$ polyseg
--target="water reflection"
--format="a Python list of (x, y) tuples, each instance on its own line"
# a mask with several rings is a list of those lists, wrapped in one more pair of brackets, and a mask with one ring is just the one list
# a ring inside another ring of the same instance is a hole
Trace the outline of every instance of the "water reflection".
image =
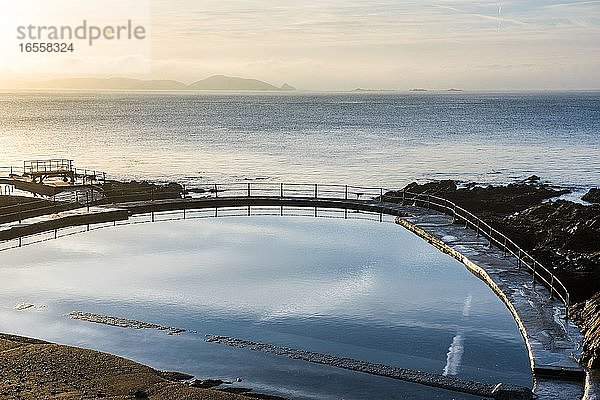
[[(4, 252), (0, 278), (5, 289), (0, 295), (0, 330), (113, 352), (159, 368), (185, 371), (201, 377), (244, 378), (247, 385), (280, 393), (283, 386), (296, 398), (340, 398), (357, 399), (380, 398), (448, 398), (447, 393), (403, 383), (280, 358), (241, 349), (230, 349), (204, 342), (203, 334), (218, 334), (371, 361), (492, 382), (504, 381), (531, 386), (529, 363), (522, 338), (511, 315), (491, 291), (456, 261), (398, 226), (358, 220), (329, 220), (301, 217), (273, 217), (266, 216), (170, 221), (107, 228)], [(67, 319), (66, 315), (74, 309), (174, 326), (197, 332), (172, 337), (158, 332), (136, 331)], [(15, 311), (13, 306), (25, 302), (46, 307)]]

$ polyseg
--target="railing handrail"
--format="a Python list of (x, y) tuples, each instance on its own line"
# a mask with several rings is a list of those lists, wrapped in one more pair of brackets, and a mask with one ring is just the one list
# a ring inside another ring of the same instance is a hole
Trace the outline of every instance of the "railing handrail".
[[(568, 290), (561, 280), (526, 251), (519, 246), (511, 239), (471, 212), (452, 201), (442, 197), (426, 193), (417, 193), (405, 190), (392, 190), (381, 187), (355, 186), (349, 185), (333, 184), (258, 182), (234, 182), (222, 184), (202, 184), (200, 189), (204, 189), (204, 193), (216, 197), (222, 196), (224, 192), (237, 190), (241, 194), (229, 197), (256, 197), (256, 192), (265, 197), (302, 197), (316, 199), (326, 199), (360, 201), (359, 196), (373, 196), (362, 201), (374, 201), (386, 204), (386, 199), (392, 199), (402, 203), (413, 202), (415, 206), (427, 207), (437, 209), (456, 219), (464, 220), (465, 226), (476, 229), (477, 233), (489, 239), (490, 245), (495, 244), (505, 255), (509, 253), (517, 258), (519, 266), (524, 265), (532, 273), (534, 285), (537, 280), (544, 283), (549, 289), (552, 297), (556, 295), (565, 305), (565, 315), (568, 316), (568, 309), (570, 305), (570, 295)], [(132, 199), (141, 194), (150, 195), (148, 190), (133, 192), (116, 195), (125, 200)], [(89, 207), (90, 198), (84, 203), (76, 201), (64, 205), (77, 203)], [(15, 207), (15, 205), (0, 207), (0, 211)], [(20, 209), (15, 213), (9, 213), (3, 215), (14, 215), (21, 213)], [(356, 195), (357, 199), (349, 199), (350, 195)], [(183, 185), (183, 192), (184, 196), (188, 193)], [(153, 187), (151, 199), (155, 199)], [(39, 209), (51, 209), (51, 205)], [(331, 197), (336, 194), (344, 197)]]
[[(24, 161), (23, 167), (9, 166), (0, 166), (0, 178), (9, 178), (14, 175), (26, 177), (27, 176), (38, 175), (46, 173), (73, 173), (75, 178), (82, 178), (84, 183), (89, 180), (106, 181), (108, 174), (103, 171), (87, 168), (78, 168), (73, 164), (73, 160), (63, 159), (54, 159), (50, 160), (32, 160)], [(49, 169), (47, 168), (34, 170), (33, 163), (37, 163), (52, 162)], [(58, 169), (52, 169), (53, 166), (57, 166)], [(69, 164), (64, 164), (65, 160)], [(60, 167), (66, 167), (61, 169)]]

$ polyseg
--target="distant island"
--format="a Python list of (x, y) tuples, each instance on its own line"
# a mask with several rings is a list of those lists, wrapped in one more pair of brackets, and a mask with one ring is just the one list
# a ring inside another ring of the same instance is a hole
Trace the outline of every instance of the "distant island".
[[(440, 89), (432, 89), (430, 90), (437, 91), (456, 92), (461, 92), (464, 90), (455, 88), (451, 88), (446, 90)], [(430, 89), (420, 88), (412, 88), (414, 89), (409, 89), (410, 92), (428, 92), (429, 90)]]
[(396, 91), (393, 89), (376, 89), (360, 88), (356, 88), (352, 91), (357, 92), (391, 92)]
[(128, 78), (77, 78), (59, 79), (35, 82), (16, 82), (11, 85), (12, 88), (31, 89), (72, 89), (119, 90), (212, 90), (217, 91), (221, 90), (232, 91), (294, 91), (294, 87), (286, 83), (279, 87), (260, 80), (226, 76), (222, 75), (215, 75), (202, 80), (197, 81), (188, 85), (182, 82), (171, 80), (144, 80)]

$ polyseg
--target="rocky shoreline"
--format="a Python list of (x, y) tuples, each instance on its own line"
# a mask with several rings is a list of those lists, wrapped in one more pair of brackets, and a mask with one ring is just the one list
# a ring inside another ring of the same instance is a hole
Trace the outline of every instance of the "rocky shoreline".
[(112, 355), (91, 350), (55, 344), (39, 340), (4, 334), (0, 334), (0, 398), (9, 400), (26, 399), (65, 399), (72, 400), (105, 398), (115, 400), (119, 399), (188, 400), (245, 400), (258, 397), (228, 393), (222, 391), (194, 386), (184, 381), (192, 377), (179, 373), (158, 371), (144, 365)]
[(199, 380), (190, 375), (177, 372), (159, 371), (144, 365), (113, 355), (96, 351), (52, 343), (41, 340), (0, 333), (0, 398), (8, 400), (33, 399), (64, 399), (68, 400), (97, 399), (126, 400), (124, 399), (180, 400), (246, 400), (250, 399), (287, 400), (280, 397), (252, 392), (252, 388), (232, 387), (222, 387), (231, 383), (216, 379)]

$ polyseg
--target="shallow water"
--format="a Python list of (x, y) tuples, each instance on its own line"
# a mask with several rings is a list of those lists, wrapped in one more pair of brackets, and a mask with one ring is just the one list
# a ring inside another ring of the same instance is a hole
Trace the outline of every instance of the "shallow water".
[[(204, 334), (225, 335), (407, 368), (419, 369), (493, 383), (506, 382), (532, 387), (529, 362), (522, 337), (509, 311), (485, 284), (469, 273), (464, 266), (397, 225), (370, 221), (292, 217), (257, 216), (169, 221), (111, 227), (1, 252), (0, 331), (24, 335), (112, 352), (158, 368), (187, 372), (203, 378), (244, 379), (239, 385), (301, 399), (397, 399), (472, 398), (444, 391), (272, 355), (205, 342)], [(69, 319), (67, 314), (77, 309), (183, 328), (189, 331), (173, 337), (157, 330), (134, 330)], [(23, 311), (14, 309), (19, 303), (31, 303), (37, 306)]]

